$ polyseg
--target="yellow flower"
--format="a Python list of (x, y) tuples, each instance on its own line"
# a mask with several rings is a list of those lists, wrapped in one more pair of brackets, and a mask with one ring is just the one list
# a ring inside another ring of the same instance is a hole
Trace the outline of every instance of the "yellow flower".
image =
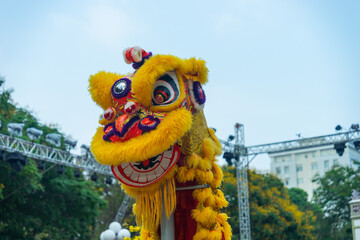
[(92, 230), (93, 230), (93, 226), (91, 225), (89, 225), (89, 229)]
[(4, 184), (1, 183), (0, 187), (3, 189), (5, 188)]
[(103, 188), (101, 187), (100, 186), (99, 191), (103, 191)]
[(137, 226), (133, 227), (135, 226), (130, 226), (129, 229), (130, 232), (137, 232), (141, 230), (141, 227)]

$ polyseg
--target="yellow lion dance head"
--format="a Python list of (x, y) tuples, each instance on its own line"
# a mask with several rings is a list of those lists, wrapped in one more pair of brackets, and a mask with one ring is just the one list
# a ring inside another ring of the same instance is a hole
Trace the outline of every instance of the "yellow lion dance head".
[[(158, 232), (161, 220), (161, 210), (165, 210), (168, 216), (175, 211), (175, 219), (180, 216), (177, 212), (181, 212), (190, 216), (188, 224), (192, 224), (196, 227), (185, 226), (177, 228), (177, 232), (188, 232), (187, 237), (179, 237), (176, 239), (231, 239), (231, 230), (226, 220), (226, 215), (219, 213), (219, 209), (228, 204), (219, 188), (222, 178), (222, 172), (216, 163), (215, 155), (221, 154), (221, 146), (212, 129), (208, 129), (203, 112), (206, 96), (201, 84), (206, 84), (208, 70), (205, 65), (205, 61), (193, 58), (184, 60), (170, 55), (153, 55), (137, 47), (125, 49), (124, 55), (125, 62), (132, 64), (135, 71), (127, 75), (122, 75), (101, 71), (89, 78), (89, 90), (93, 99), (104, 111), (99, 120), (101, 125), (95, 134), (91, 145), (91, 149), (97, 161), (103, 164), (110, 165), (114, 175), (123, 185), (124, 190), (136, 199), (134, 210), (137, 216), (137, 222), (142, 225), (142, 233), (143, 239), (160, 239)], [(179, 191), (175, 190), (185, 186), (191, 190)], [(199, 188), (190, 188), (199, 185), (204, 185)], [(178, 203), (181, 198), (183, 203)]]

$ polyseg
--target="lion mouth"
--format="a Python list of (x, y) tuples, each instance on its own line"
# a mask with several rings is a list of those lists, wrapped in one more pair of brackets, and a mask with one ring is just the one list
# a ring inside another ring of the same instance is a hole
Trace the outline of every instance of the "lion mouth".
[(142, 118), (138, 116), (130, 116), (126, 114), (119, 117), (116, 121), (106, 125), (104, 128), (104, 134), (103, 138), (105, 141), (118, 142), (123, 142), (135, 137), (137, 137), (145, 133), (149, 132), (153, 130), (158, 126), (162, 119), (160, 119), (151, 115), (148, 115)]
[(137, 162), (123, 163), (117, 166), (111, 166), (112, 171), (115, 177), (122, 183), (129, 186), (136, 187), (144, 187), (149, 185), (161, 179), (176, 163), (180, 157), (180, 147), (177, 145), (175, 145), (166, 151), (154, 157), (149, 158), (141, 162)]

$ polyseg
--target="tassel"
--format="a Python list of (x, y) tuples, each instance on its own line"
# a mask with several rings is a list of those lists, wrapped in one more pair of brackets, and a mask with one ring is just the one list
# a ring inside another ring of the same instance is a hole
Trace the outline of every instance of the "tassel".
[(160, 186), (152, 191), (147, 192), (143, 191), (131, 191), (131, 195), (135, 197), (136, 201), (136, 206), (133, 210), (136, 215), (136, 220), (138, 225), (142, 225), (143, 228), (149, 231), (156, 231), (161, 221), (162, 209), (164, 208), (167, 216), (169, 217), (174, 211), (176, 207), (175, 178), (164, 179), (164, 180)]

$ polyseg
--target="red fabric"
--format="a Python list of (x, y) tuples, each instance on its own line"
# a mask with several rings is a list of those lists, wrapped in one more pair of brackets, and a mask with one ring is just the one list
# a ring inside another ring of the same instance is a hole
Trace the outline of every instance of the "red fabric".
[[(197, 202), (192, 196), (193, 190), (181, 190), (176, 192), (177, 202), (177, 206), (174, 214), (175, 232), (175, 240), (192, 240), (196, 232), (197, 226), (196, 222), (191, 216), (191, 210), (196, 208)], [(188, 182), (185, 184), (177, 184), (177, 186), (192, 186), (197, 184), (194, 182)]]

